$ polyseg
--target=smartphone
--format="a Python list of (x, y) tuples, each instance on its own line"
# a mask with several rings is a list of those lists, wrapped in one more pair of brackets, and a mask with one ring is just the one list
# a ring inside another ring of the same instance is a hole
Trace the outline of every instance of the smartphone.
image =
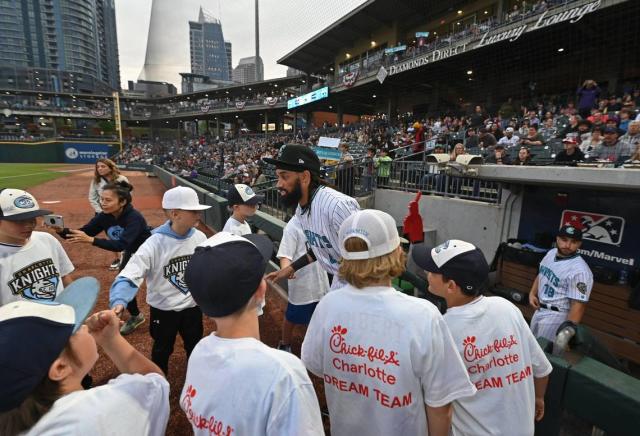
[(49, 214), (51, 215), (46, 215), (43, 217), (44, 223), (45, 225), (64, 228), (64, 223), (63, 218), (61, 215)]

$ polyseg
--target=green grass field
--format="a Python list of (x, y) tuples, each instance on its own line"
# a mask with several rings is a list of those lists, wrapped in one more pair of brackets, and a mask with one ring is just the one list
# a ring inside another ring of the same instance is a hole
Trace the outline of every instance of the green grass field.
[(25, 189), (66, 175), (69, 173), (58, 171), (54, 171), (64, 168), (73, 168), (73, 165), (57, 164), (29, 164), (7, 163), (0, 163), (0, 188), (8, 188)]

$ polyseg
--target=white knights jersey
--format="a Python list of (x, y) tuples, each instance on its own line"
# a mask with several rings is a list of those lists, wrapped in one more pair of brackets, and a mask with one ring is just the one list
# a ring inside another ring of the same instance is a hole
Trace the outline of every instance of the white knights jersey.
[(428, 435), (425, 406), (440, 407), (462, 397), (473, 395), (475, 391), (441, 314), (431, 302), (403, 294), (390, 287), (367, 287), (360, 289), (347, 285), (329, 293), (318, 303), (305, 336), (301, 356), (307, 369), (323, 379), (330, 417), (332, 435), (340, 436), (369, 435)]
[(59, 241), (49, 233), (34, 231), (26, 245), (22, 246), (0, 243), (0, 306), (21, 299), (40, 301), (53, 301), (57, 295), (62, 292), (64, 288), (61, 278), (73, 272), (74, 267)]
[(189, 358), (185, 384), (180, 397), (180, 405), (196, 436), (223, 435), (229, 436), (242, 435), (262, 435), (266, 436), (297, 435), (324, 435), (317, 397), (312, 383), (302, 363), (293, 354), (271, 348), (254, 338), (227, 339), (218, 337), (214, 333), (202, 339), (197, 345)]
[(512, 303), (501, 297), (481, 297), (470, 303), (448, 309), (444, 317), (471, 380), (478, 390), (476, 396), (458, 399), (453, 405), (452, 436), (493, 435), (534, 436), (535, 400), (534, 378), (545, 377), (552, 371), (552, 367), (519, 310)]
[(338, 234), (342, 222), (350, 215), (360, 210), (359, 205), (355, 199), (326, 186), (319, 186), (313, 195), (308, 206), (303, 210), (299, 205), (296, 210), (296, 214), (305, 235), (308, 244), (314, 253), (317, 260), (325, 271), (334, 276), (332, 285), (332, 289), (336, 289), (336, 284), (341, 283), (338, 279), (339, 262), (341, 258)]
[(118, 276), (131, 280), (138, 288), (146, 278), (147, 286), (147, 303), (154, 308), (166, 311), (178, 311), (197, 306), (196, 305), (183, 278), (186, 267), (198, 245), (208, 238), (200, 231), (195, 229), (190, 237), (179, 239), (163, 233), (155, 232), (141, 245)]
[[(318, 262), (314, 262), (296, 271), (294, 279), (288, 280), (288, 299), (290, 303), (297, 305), (304, 305), (319, 301), (329, 291), (329, 284), (327, 274), (321, 267)], [(297, 217), (293, 216), (289, 221), (284, 229), (277, 255), (278, 258), (286, 258), (292, 261), (304, 256), (307, 251), (306, 244), (306, 239)]]
[(231, 233), (238, 236), (241, 236), (252, 233), (250, 225), (246, 222), (241, 222), (237, 220), (232, 216), (226, 221), (222, 231)]
[(538, 275), (538, 297), (540, 302), (549, 305), (557, 307), (562, 311), (568, 311), (570, 308), (570, 300), (575, 300), (583, 302), (588, 302), (593, 285), (593, 276), (589, 267), (580, 255), (576, 255), (568, 258), (558, 258), (556, 248), (549, 251), (540, 263)]

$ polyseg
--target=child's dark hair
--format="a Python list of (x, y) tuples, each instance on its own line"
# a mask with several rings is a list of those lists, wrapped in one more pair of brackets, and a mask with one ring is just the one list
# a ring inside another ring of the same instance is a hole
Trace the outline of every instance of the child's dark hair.
[(114, 183), (110, 183), (104, 186), (103, 191), (109, 190), (114, 192), (117, 196), (120, 201), (124, 200), (126, 202), (125, 206), (131, 204), (132, 200), (131, 193), (133, 190), (133, 186), (125, 181), (121, 181)]

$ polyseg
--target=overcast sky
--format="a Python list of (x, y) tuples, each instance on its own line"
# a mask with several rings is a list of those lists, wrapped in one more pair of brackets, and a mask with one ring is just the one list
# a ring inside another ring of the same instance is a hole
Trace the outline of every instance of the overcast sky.
[[(232, 55), (233, 67), (237, 66), (240, 58), (254, 55), (255, 50), (254, 35), (254, 0), (159, 0), (171, 5), (171, 13), (165, 14), (165, 21), (158, 25), (159, 33), (172, 42), (163, 45), (162, 68), (165, 77), (159, 80), (169, 80), (180, 89), (178, 72), (190, 72), (188, 20), (197, 20), (200, 5), (221, 20), (225, 39), (232, 42)], [(260, 0), (260, 53), (265, 65), (265, 78), (283, 77), (286, 73), (286, 67), (276, 64), (278, 59), (366, 0)], [(144, 64), (152, 0), (115, 0), (117, 21), (121, 79), (124, 89), (128, 80), (137, 80)]]

